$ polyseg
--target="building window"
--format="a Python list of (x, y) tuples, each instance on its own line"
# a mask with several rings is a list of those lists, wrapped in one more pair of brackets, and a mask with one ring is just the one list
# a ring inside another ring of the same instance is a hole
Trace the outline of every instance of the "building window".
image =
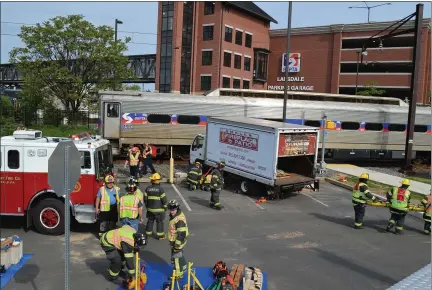
[(243, 32), (238, 30), (236, 30), (235, 40), (235, 44), (240, 45), (242, 45)]
[(171, 90), (172, 51), (172, 37), (173, 33), (172, 29), (174, 6), (174, 2), (170, 1), (171, 2), (162, 2), (162, 27), (161, 36), (160, 59), (159, 87), (159, 92), (164, 93), (169, 93)]
[(246, 33), (245, 36), (245, 46), (249, 48), (253, 47), (252, 46), (252, 34)]
[(250, 57), (246, 57), (245, 55), (244, 60), (244, 70), (246, 71), (250, 71), (251, 59)]
[(229, 52), (224, 52), (224, 58), (223, 65), (227, 67), (231, 67), (231, 53)]
[(243, 80), (243, 89), (249, 89), (250, 87), (250, 81), (248, 80)]
[(202, 51), (202, 63), (203, 67), (205, 65), (212, 65), (212, 52), (214, 51)]
[(241, 69), (241, 57), (242, 59), (241, 55), (239, 55), (235, 54), (234, 57), (234, 68), (239, 69)]
[(211, 76), (201, 76), (201, 91), (207, 91), (211, 89)]
[(204, 15), (210, 15), (214, 14), (215, 8), (215, 2), (205, 2), (204, 9)]
[(180, 86), (180, 93), (185, 94), (190, 93), (191, 73), (192, 42), (193, 20), (194, 6), (193, 2), (185, 2), (183, 8), (183, 16), (182, 39), (181, 63)]
[(213, 40), (213, 38), (214, 26), (212, 25), (206, 25), (204, 26), (203, 27), (203, 39), (204, 41), (209, 40)]
[(230, 42), (232, 42), (232, 33), (233, 29), (227, 26), (225, 26), (225, 41)]
[(230, 88), (230, 78), (228, 77), (223, 77), (223, 88)]
[(238, 79), (234, 78), (233, 81), (233, 88), (236, 89), (240, 89), (240, 79)]
[(265, 82), (267, 81), (267, 77), (268, 57), (268, 53), (261, 50), (257, 50), (255, 53), (254, 62), (254, 80), (258, 81)]

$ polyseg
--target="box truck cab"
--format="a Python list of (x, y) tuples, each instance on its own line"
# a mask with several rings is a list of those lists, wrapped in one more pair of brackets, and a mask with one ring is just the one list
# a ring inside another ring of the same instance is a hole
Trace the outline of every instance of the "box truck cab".
[(315, 179), (319, 133), (319, 128), (244, 117), (228, 117), (226, 118), (209, 118), (206, 127), (206, 134), (200, 134), (196, 136), (190, 148), (190, 163), (193, 164), (197, 160), (208, 166), (214, 166), (221, 161), (225, 161), (226, 166), (224, 172), (239, 178), (240, 190), (244, 193), (250, 193), (252, 189), (272, 195), (291, 191), (298, 191), (309, 185), (313, 187), (316, 183)]

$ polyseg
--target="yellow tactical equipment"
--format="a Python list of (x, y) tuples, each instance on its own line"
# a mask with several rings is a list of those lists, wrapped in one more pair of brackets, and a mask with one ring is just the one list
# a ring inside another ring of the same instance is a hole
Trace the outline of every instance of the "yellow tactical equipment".
[[(390, 207), (390, 203), (389, 202), (379, 201), (371, 202), (373, 201), (369, 200), (365, 202), (370, 206), (381, 207)], [(426, 211), (425, 210), (425, 207), (422, 205), (409, 205), (408, 208), (409, 211), (422, 212)]]

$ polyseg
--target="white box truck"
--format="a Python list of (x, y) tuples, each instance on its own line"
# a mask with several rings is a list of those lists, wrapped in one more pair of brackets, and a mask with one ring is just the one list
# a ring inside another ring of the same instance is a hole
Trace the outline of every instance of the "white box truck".
[(190, 148), (190, 165), (197, 160), (206, 165), (215, 167), (219, 161), (225, 161), (226, 165), (224, 172), (241, 178), (239, 189), (246, 194), (257, 189), (264, 190), (268, 195), (298, 191), (309, 185), (316, 189), (319, 182), (315, 180), (319, 134), (319, 128), (245, 117), (212, 117), (207, 120), (206, 134), (201, 134), (196, 136)]

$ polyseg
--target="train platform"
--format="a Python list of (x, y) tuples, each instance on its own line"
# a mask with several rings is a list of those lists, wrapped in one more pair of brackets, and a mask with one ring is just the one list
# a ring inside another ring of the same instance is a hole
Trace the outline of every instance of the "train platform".
[[(346, 174), (354, 176), (359, 176), (363, 173), (368, 173), (370, 180), (389, 185), (394, 186), (400, 186), (401, 182), (403, 178), (367, 169), (353, 165), (349, 164), (327, 164), (327, 168), (336, 171)], [(431, 185), (415, 181), (411, 181), (411, 185), (409, 189), (414, 192), (426, 195), (430, 193), (431, 189)]]

